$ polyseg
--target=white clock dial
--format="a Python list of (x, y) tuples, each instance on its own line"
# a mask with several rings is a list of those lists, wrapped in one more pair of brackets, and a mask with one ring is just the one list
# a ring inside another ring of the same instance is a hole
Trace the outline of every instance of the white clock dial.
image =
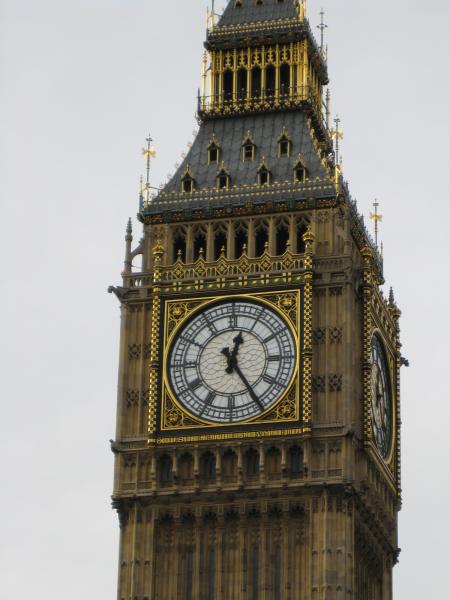
[(178, 401), (194, 415), (206, 421), (221, 423), (234, 423), (253, 418), (264, 412), (278, 401), (289, 386), (294, 374), (297, 357), (296, 343), (290, 328), (279, 314), (264, 304), (245, 300), (236, 299), (215, 304), (198, 313), (177, 333), (169, 351), (168, 364), (168, 376), (173, 391)]

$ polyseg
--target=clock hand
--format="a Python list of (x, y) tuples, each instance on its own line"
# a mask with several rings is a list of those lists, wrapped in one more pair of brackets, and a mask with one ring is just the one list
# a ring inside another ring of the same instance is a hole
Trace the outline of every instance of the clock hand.
[(261, 410), (265, 410), (263, 405), (255, 393), (247, 379), (236, 362), (235, 366), (234, 364), (234, 369), (246, 387), (252, 400), (259, 406)]
[(227, 366), (226, 371), (228, 374), (232, 374), (237, 364), (237, 356), (239, 352), (239, 348), (244, 342), (243, 336), (241, 331), (233, 340), (234, 344), (234, 347), (231, 353), (229, 348), (223, 348), (221, 353), (226, 356), (227, 360)]

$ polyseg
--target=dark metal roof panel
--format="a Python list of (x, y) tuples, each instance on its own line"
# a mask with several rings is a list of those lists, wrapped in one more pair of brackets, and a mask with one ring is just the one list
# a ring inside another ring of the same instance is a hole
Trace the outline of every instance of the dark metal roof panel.
[(262, 0), (262, 4), (257, 4), (255, 0), (241, 0), (243, 6), (236, 6), (236, 0), (230, 0), (222, 16), (219, 21), (218, 26), (226, 26), (254, 22), (293, 18), (297, 17), (296, 0)]
[[(257, 181), (257, 171), (263, 160), (271, 172), (273, 182), (293, 181), (293, 170), (301, 154), (304, 165), (308, 170), (310, 179), (327, 178), (328, 175), (317, 153), (307, 117), (302, 110), (267, 114), (261, 114), (208, 120), (202, 124), (196, 138), (185, 159), (163, 191), (171, 193), (181, 191), (181, 180), (188, 166), (194, 178), (197, 190), (216, 187), (216, 179), (220, 164), (208, 164), (208, 147), (214, 136), (220, 148), (220, 160), (230, 176), (232, 186), (254, 185)], [(292, 144), (291, 156), (278, 157), (278, 140), (284, 127)], [(247, 135), (249, 131), (256, 147), (254, 160), (244, 161), (242, 157), (242, 144)]]

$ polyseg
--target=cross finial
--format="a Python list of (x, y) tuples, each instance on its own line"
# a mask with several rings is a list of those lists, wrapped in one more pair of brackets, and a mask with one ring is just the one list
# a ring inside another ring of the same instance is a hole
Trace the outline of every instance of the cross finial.
[(329, 27), (328, 26), (324, 21), (325, 13), (324, 9), (322, 8), (320, 13), (321, 19), (321, 20), (320, 24), (316, 27), (320, 30), (321, 34), (321, 40), (320, 49), (323, 54), (324, 46), (324, 35), (325, 29)]
[(144, 202), (144, 205), (148, 206), (150, 199), (150, 190), (151, 188), (150, 181), (151, 159), (156, 157), (156, 152), (152, 145), (153, 140), (150, 133), (146, 139), (147, 146), (141, 150), (146, 160), (146, 182), (143, 187), (141, 179), (141, 183), (142, 194)]
[(373, 204), (374, 210), (375, 211), (370, 213), (370, 219), (374, 222), (375, 236), (375, 242), (377, 249), (378, 247), (378, 223), (382, 221), (383, 217), (379, 212), (378, 214), (378, 209), (380, 205), (376, 198)]
[(336, 165), (340, 165), (339, 146), (339, 140), (342, 140), (344, 136), (343, 131), (339, 129), (339, 125), (341, 122), (341, 120), (337, 114), (334, 120), (335, 125), (335, 129), (331, 132), (332, 137), (335, 139), (335, 159)]

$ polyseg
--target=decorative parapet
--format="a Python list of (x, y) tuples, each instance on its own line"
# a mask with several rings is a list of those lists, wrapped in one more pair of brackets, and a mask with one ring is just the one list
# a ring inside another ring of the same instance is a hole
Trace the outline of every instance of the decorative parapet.
[[(176, 287), (183, 284), (205, 283), (209, 281), (218, 282), (224, 285), (233, 281), (239, 281), (242, 286), (248, 285), (251, 279), (264, 285), (270, 282), (279, 283), (276, 279), (282, 277), (288, 283), (294, 274), (302, 274), (307, 268), (305, 254), (297, 254), (287, 251), (281, 256), (273, 257), (267, 251), (257, 258), (250, 258), (245, 254), (235, 260), (228, 260), (224, 255), (214, 262), (208, 262), (201, 256), (195, 263), (185, 264), (179, 259), (171, 266), (158, 266), (158, 284), (162, 289), (166, 286)], [(124, 276), (124, 285), (126, 289), (152, 287), (154, 283), (154, 276), (147, 274), (132, 274)]]

